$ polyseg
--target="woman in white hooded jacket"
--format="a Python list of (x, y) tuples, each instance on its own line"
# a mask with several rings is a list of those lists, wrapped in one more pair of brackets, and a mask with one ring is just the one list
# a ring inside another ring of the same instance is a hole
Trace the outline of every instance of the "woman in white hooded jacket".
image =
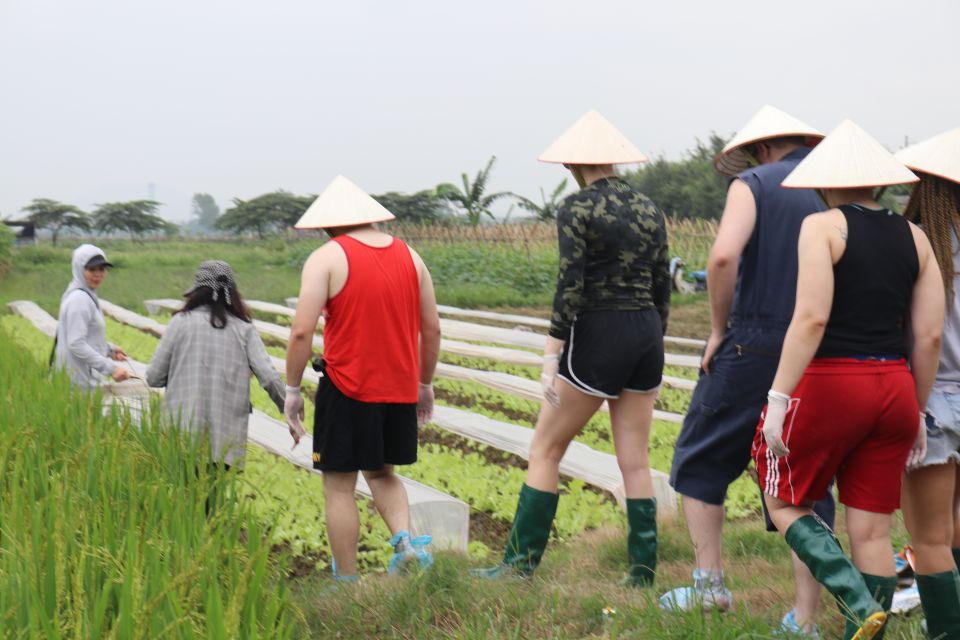
[(57, 331), (52, 364), (66, 370), (74, 386), (85, 389), (94, 389), (103, 377), (110, 376), (115, 382), (129, 378), (129, 372), (118, 363), (127, 360), (125, 352), (119, 347), (109, 345), (106, 339), (105, 323), (96, 292), (107, 276), (107, 267), (112, 266), (101, 249), (91, 244), (83, 244), (72, 253), (72, 280), (62, 296), (59, 311)]

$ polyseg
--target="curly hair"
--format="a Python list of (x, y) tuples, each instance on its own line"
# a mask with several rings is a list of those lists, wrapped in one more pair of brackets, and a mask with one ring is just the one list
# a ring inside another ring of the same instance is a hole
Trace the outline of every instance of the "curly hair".
[(955, 269), (954, 264), (953, 235), (960, 239), (960, 184), (928, 174), (922, 174), (922, 180), (914, 187), (904, 215), (908, 220), (921, 226), (930, 240), (948, 295), (952, 299), (955, 293), (954, 286)]

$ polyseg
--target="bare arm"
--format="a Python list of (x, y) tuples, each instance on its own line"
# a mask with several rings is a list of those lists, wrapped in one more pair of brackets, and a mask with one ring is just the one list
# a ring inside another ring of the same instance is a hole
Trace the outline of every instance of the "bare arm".
[(911, 229), (917, 249), (919, 264), (919, 274), (912, 293), (911, 310), (911, 328), (913, 336), (913, 345), (910, 357), (911, 372), (914, 377), (918, 404), (921, 409), (925, 408), (937, 372), (942, 331), (945, 309), (945, 295), (942, 277), (927, 237), (920, 229), (911, 223)]
[(440, 322), (437, 307), (434, 287), (430, 273), (420, 256), (411, 247), (410, 252), (418, 272), (420, 295), (420, 311), (421, 317), (419, 355), (419, 383), (426, 385), (431, 385), (433, 379), (439, 355), (441, 336)]
[(286, 384), (295, 387), (300, 385), (303, 372), (312, 354), (313, 337), (321, 314), (328, 300), (329, 286), (329, 273), (330, 257), (334, 250), (342, 251), (336, 243), (330, 242), (311, 254), (303, 268), (298, 303), (292, 323), (286, 358)]
[(785, 337), (784, 344), (772, 389), (788, 396), (793, 392), (820, 345), (831, 312), (834, 289), (833, 265), (841, 256), (845, 245), (842, 236), (846, 229), (845, 222), (839, 223), (836, 216), (843, 220), (842, 214), (834, 211), (808, 216), (803, 222), (800, 233), (798, 250), (799, 264), (795, 310)]
[(711, 330), (721, 335), (725, 333), (733, 300), (740, 257), (753, 232), (756, 222), (756, 205), (750, 188), (741, 180), (734, 180), (730, 185), (717, 236), (708, 258), (707, 273), (708, 290), (711, 308)]

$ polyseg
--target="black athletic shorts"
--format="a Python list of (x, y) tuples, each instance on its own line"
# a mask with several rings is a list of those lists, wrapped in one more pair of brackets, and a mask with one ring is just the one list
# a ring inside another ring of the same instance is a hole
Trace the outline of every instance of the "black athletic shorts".
[(416, 403), (367, 403), (352, 399), (343, 394), (327, 375), (323, 375), (318, 383), (314, 420), (314, 442), (313, 465), (316, 470), (342, 472), (365, 470), (380, 470), (386, 465), (405, 465), (414, 463), (417, 458), (418, 432)]
[(656, 391), (661, 384), (664, 361), (663, 332), (659, 313), (653, 308), (637, 311), (597, 310), (579, 312), (574, 320), (560, 360), (558, 376), (585, 394), (606, 398), (618, 398), (622, 391), (646, 393)]

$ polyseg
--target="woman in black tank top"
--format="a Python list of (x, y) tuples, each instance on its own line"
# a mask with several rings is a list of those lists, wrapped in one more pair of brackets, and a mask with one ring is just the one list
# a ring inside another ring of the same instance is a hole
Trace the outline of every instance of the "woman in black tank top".
[[(785, 188), (817, 188), (830, 209), (804, 219), (798, 246), (799, 267), (795, 313), (786, 335), (780, 362), (755, 439), (754, 456), (770, 516), (795, 552), (838, 601), (848, 623), (845, 638), (870, 639), (881, 634), (897, 583), (889, 532), (892, 512), (899, 507), (900, 481), (906, 463), (922, 459), (926, 441), (917, 406), (925, 406), (936, 370), (943, 313), (943, 286), (929, 242), (917, 227), (875, 202), (875, 187), (917, 181), (916, 177), (856, 124), (845, 120), (782, 182)], [(847, 558), (830, 530), (812, 513), (811, 504), (823, 495), (834, 476), (845, 511), (854, 564)]]
[(933, 390), (927, 404), (926, 421), (928, 440), (927, 456), (908, 472), (904, 478), (903, 505), (904, 520), (911, 537), (915, 553), (916, 582), (925, 614), (929, 637), (960, 638), (960, 519), (960, 422), (957, 411), (960, 401), (960, 304), (957, 297), (960, 270), (960, 161), (960, 127), (899, 152), (897, 157), (913, 170), (921, 173), (921, 183), (914, 187), (905, 216), (921, 226), (931, 242), (948, 294), (948, 302), (944, 340)]

